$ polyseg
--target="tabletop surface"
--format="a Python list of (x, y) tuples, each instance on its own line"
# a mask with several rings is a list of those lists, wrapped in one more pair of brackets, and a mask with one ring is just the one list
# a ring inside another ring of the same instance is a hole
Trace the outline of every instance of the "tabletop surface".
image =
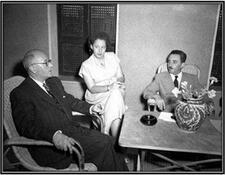
[(153, 126), (149, 126), (143, 125), (140, 121), (141, 116), (151, 113), (157, 117), (159, 116), (159, 112), (152, 112), (137, 110), (129, 110), (125, 113), (124, 117), (120, 135), (119, 138), (119, 144), (124, 147), (155, 150), (168, 151), (190, 152), (195, 153), (211, 154), (218, 155), (222, 155), (222, 136), (221, 132), (212, 125), (209, 119), (206, 119), (199, 129), (193, 133), (188, 133), (183, 130), (179, 128), (175, 122), (170, 122), (158, 119), (157, 123)]

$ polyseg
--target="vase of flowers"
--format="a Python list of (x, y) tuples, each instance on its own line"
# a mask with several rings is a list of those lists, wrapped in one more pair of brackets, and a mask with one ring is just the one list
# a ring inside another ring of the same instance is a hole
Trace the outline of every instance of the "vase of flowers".
[[(181, 95), (180, 99), (177, 104), (175, 108), (175, 112), (176, 122), (178, 126), (179, 127), (184, 130), (188, 132), (193, 132), (197, 131), (207, 116), (212, 114), (214, 110), (214, 104), (212, 100), (212, 98), (216, 96), (215, 95), (216, 91), (212, 90), (209, 91), (208, 88), (204, 88), (199, 90), (195, 89), (192, 89), (192, 86), (187, 84), (189, 83), (185, 82), (181, 82), (181, 91), (180, 95)], [(211, 81), (209, 85), (213, 84)], [(216, 81), (215, 79), (212, 80)]]

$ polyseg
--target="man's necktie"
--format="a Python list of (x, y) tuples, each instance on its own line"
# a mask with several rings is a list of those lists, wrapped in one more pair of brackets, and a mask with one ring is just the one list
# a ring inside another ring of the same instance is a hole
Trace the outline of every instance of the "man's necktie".
[(52, 97), (52, 92), (51, 94), (50, 89), (44, 81), (43, 86), (49, 95)]
[(51, 91), (47, 84), (46, 84), (44, 81), (43, 86), (50, 96), (53, 97), (53, 98), (60, 107), (65, 113), (68, 119), (70, 119), (70, 117), (67, 112), (67, 111), (62, 103)]
[(178, 76), (176, 74), (174, 82), (174, 86), (178, 88), (178, 79), (177, 81)]

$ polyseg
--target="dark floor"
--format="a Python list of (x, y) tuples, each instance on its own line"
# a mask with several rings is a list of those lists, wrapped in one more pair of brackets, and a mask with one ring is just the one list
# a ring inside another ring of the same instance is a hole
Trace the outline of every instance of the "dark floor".
[[(143, 171), (147, 173), (177, 173), (181, 172), (182, 173), (187, 172), (187, 169), (186, 171), (182, 168), (177, 168), (165, 169), (157, 170), (157, 169), (173, 165), (168, 162), (161, 159), (161, 158), (157, 157), (149, 152), (146, 152), (145, 161), (144, 159), (143, 167)], [(189, 163), (194, 161), (201, 160), (209, 158), (219, 158), (216, 156), (209, 156), (197, 154), (193, 154), (177, 153), (176, 151), (176, 154), (167, 152), (157, 152), (164, 155), (180, 163)], [(222, 172), (222, 163), (220, 162), (217, 162), (213, 163), (207, 163), (196, 166), (190, 166), (190, 168), (193, 168), (196, 173), (204, 173), (214, 174), (212, 173), (221, 174)], [(10, 162), (16, 163), (17, 161), (12, 152), (9, 152), (7, 158), (4, 158), (3, 163), (3, 171), (7, 173), (8, 172), (16, 172), (27, 171), (24, 167), (16, 165), (10, 165)], [(128, 161), (127, 163), (129, 170), (135, 172), (137, 152), (137, 150), (131, 149), (127, 149), (127, 155)], [(194, 172), (189, 171), (192, 173)]]

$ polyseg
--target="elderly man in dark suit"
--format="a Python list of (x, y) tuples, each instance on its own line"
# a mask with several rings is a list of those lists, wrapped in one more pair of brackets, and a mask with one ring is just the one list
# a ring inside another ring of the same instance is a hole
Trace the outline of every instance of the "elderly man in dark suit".
[(86, 162), (93, 162), (100, 171), (124, 171), (128, 170), (123, 156), (115, 151), (114, 146), (115, 142), (112, 138), (97, 131), (81, 127), (73, 118), (72, 111), (77, 111), (86, 114), (94, 114), (102, 112), (101, 105), (92, 105), (80, 100), (65, 92), (61, 81), (57, 78), (52, 76), (52, 68), (53, 66), (45, 53), (40, 50), (35, 49), (27, 52), (24, 57), (23, 64), (27, 71), (29, 76), (16, 88), (11, 92), (10, 97), (12, 108), (12, 113), (17, 129), (20, 134), (29, 138), (45, 140), (53, 143), (56, 147), (40, 147), (30, 148), (29, 150), (32, 156), (37, 162), (39, 165), (53, 167), (59, 169), (68, 167), (70, 163), (74, 161), (71, 153), (74, 148), (73, 143), (74, 145), (75, 140), (79, 141), (83, 148), (85, 153), (85, 158)]
[(199, 81), (197, 76), (188, 73), (182, 72), (181, 71), (185, 63), (186, 59), (186, 55), (183, 51), (179, 50), (172, 50), (166, 59), (168, 72), (162, 72), (156, 75), (154, 79), (144, 90), (143, 95), (144, 99), (148, 100), (151, 99), (155, 99), (156, 103), (156, 104), (160, 110), (164, 110), (166, 106), (167, 103), (164, 101), (172, 101), (168, 99), (175, 96), (179, 93), (179, 91), (181, 82), (182, 82), (186, 81), (190, 86), (191, 84), (193, 89), (198, 89), (202, 88), (202, 86)]

